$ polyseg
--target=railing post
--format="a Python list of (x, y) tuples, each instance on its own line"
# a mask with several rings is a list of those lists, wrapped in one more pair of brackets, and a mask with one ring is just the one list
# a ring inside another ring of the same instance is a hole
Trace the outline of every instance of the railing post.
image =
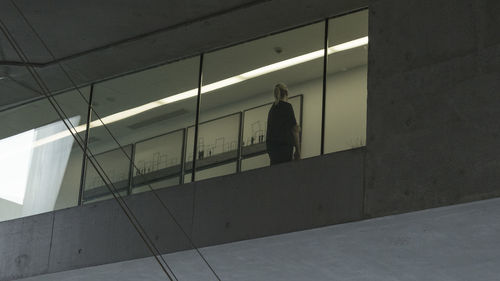
[(323, 81), (322, 104), (322, 113), (321, 136), (321, 147), (320, 154), (322, 155), (324, 154), (325, 144), (325, 138), (326, 106), (326, 93), (327, 87), (326, 82), (327, 78), (328, 58), (329, 37), (329, 33), (328, 29), (329, 25), (329, 21), (327, 18), (325, 21), (324, 45), (324, 49), (323, 72)]

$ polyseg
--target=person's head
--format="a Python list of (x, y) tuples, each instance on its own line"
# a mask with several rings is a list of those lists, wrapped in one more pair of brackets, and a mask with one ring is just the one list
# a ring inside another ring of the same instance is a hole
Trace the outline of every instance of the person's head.
[(276, 105), (278, 104), (280, 100), (285, 101), (289, 100), (288, 99), (288, 89), (286, 85), (282, 83), (278, 83), (280, 84), (276, 84), (274, 88), (274, 94), (275, 100), (274, 104)]

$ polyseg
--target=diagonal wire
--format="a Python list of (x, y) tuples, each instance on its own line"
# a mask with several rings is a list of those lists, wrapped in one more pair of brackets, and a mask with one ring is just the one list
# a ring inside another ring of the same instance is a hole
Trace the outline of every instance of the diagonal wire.
[[(81, 137), (78, 135), (75, 136), (69, 127), (75, 129), (72, 124), (68, 121), (69, 125), (65, 123), (69, 119), (64, 112), (60, 107), (55, 100), (53, 101), (51, 100), (49, 95), (46, 95), (47, 87), (41, 79), (37, 72), (30, 68), (28, 70), (43, 91), (43, 94), (45, 94), (49, 101), (56, 111), (59, 116), (61, 120), (73, 136), (79, 146), (83, 149), (81, 144), (78, 140), (76, 136), (80, 137), (80, 141), (82, 141)], [(10, 43), (15, 47), (17, 52), (21, 59), (26, 60), (26, 56), (21, 49), (16, 49), (18, 48), (17, 43), (10, 33), (8, 31), (4, 24), (0, 21), (2, 30), (9, 40)], [(92, 154), (92, 159), (97, 162), (94, 163), (91, 160), (91, 163), (105, 183), (107, 184), (106, 179), (112, 184), (112, 183), (105, 173), (103, 168), (99, 164)], [(101, 173), (95, 164), (96, 163), (103, 172), (104, 176)], [(127, 207), (125, 201), (120, 197), (122, 200), (121, 204), (125, 204), (125, 207)], [(116, 196), (110, 188), (110, 191), (117, 200)], [(117, 191), (113, 184), (112, 186), (116, 193)], [(142, 232), (138, 234), (142, 236)], [(61, 109), (61, 112), (57, 111)], [(144, 230), (141, 230), (146, 234)], [(132, 222), (135, 226), (137, 225)], [(119, 197), (121, 195), (118, 193)], [(127, 217), (129, 215), (126, 213)]]
[[(160, 202), (169, 215), (173, 220), (176, 225), (182, 232), (189, 242), (191, 246), (195, 249), (198, 254), (203, 260), (207, 266), (212, 272), (217, 279), (217, 280), (221, 281), (220, 277), (217, 274), (213, 268), (202, 253), (188, 234), (175, 217), (170, 209), (160, 197), (150, 184), (146, 184)], [(145, 176), (135, 164), (124, 148), (112, 133), (106, 124), (102, 120), (98, 113), (91, 107), (92, 112), (93, 112), (106, 130), (114, 141), (119, 147), (133, 166), (139, 176), (144, 178)], [(18, 12), (23, 18), (28, 25), (52, 57), (55, 58), (55, 56), (40, 35), (35, 29), (33, 25), (29, 21), (19, 7), (11, 0), (11, 2), (14, 6)], [(57, 64), (80, 95), (87, 104), (89, 104), (89, 102), (78, 87), (67, 71), (59, 61)]]
[[(168, 214), (172, 219), (176, 225), (187, 239), (191, 246), (197, 253), (202, 259), (206, 265), (210, 270), (217, 280), (221, 281), (221, 279), (210, 264), (206, 258), (201, 252), (192, 239), (176, 218), (173, 213), (167, 205), (149, 183), (147, 185), (150, 190), (159, 201)], [(108, 127), (102, 120), (98, 113), (91, 107), (92, 112), (94, 113), (105, 129), (112, 138), (114, 142), (118, 145), (120, 149), (132, 164), (137, 173), (140, 177), (145, 178), (145, 176), (135, 164), (132, 159), (125, 150), (123, 146), (116, 138), (112, 133)], [(55, 56), (46, 43), (41, 37), (34, 27), (27, 18), (16, 3), (12, 0), (10, 1), (17, 11), (33, 32), (40, 41), (49, 54), (50, 54), (54, 60)], [(85, 102), (90, 106), (89, 102), (83, 94), (67, 71), (59, 61), (57, 64)]]
[[(115, 187), (93, 154), (89, 151), (91, 158), (86, 155), (91, 161), (92, 166), (96, 169), (96, 171), (106, 185), (121, 208), (145, 243), (148, 248), (154, 256), (164, 272), (171, 281), (174, 281), (170, 275), (174, 276), (175, 280), (178, 280), (170, 267), (163, 258), (161, 254), (144, 229)], [(30, 67), (26, 67), (42, 90), (43, 93), (54, 108), (59, 117), (66, 127), (70, 132), (83, 152), (82, 140), (80, 135), (78, 135), (75, 128), (57, 102), (49, 93), (50, 92), (38, 73)], [(17, 43), (10, 33), (1, 19), (0, 20), (0, 28), (14, 48), (20, 59), (27, 61), (26, 57), (22, 50), (19, 47)], [(165, 264), (165, 266), (161, 263), (153, 249), (154, 248), (158, 253), (158, 254)], [(75, 131), (74, 133), (71, 129)]]
[[(93, 154), (90, 155), (93, 157), (88, 157), (95, 161), (95, 163), (91, 161), (91, 163), (94, 167), (101, 178), (115, 198), (121, 204), (120, 207), (128, 209), (131, 214), (125, 213), (129, 218), (134, 218), (137, 222), (139, 228), (135, 225), (133, 221), (131, 221), (134, 226), (137, 230), (142, 229), (138, 232), (141, 236), (145, 235), (147, 239), (151, 241), (147, 234), (137, 220), (130, 209), (125, 202), (121, 197), (121, 196), (116, 189), (109, 178), (104, 171), (104, 170), (100, 165)], [(44, 92), (43, 93), (54, 108), (59, 116), (61, 120), (73, 136), (79, 146), (83, 150), (82, 144), (78, 140), (76, 136), (80, 137), (80, 141), (82, 141), (81, 137), (72, 131), (69, 126), (76, 131), (72, 124), (68, 122), (70, 125), (66, 124), (66, 121), (69, 119), (56, 101), (51, 100), (49, 95), (45, 93), (47, 87), (41, 79), (37, 72), (30, 68), (28, 70), (35, 80), (39, 85)], [(16, 51), (22, 60), (26, 58), (22, 50), (16, 48)], [(14, 38), (8, 38), (12, 45), (17, 44)], [(4, 29), (5, 25), (0, 21), (2, 27), (2, 31), (9, 33), (6, 28)], [(113, 189), (118, 195), (122, 201), (120, 202), (114, 193)], [(107, 184), (106, 179), (111, 183), (113, 190)], [(103, 171), (101, 172), (97, 169), (97, 165), (101, 170)], [(151, 246), (144, 240), (149, 248)], [(155, 256), (156, 259), (156, 253), (152, 252)], [(168, 271), (164, 270), (167, 274), (168, 276)], [(150, 242), (153, 247), (154, 243)], [(57, 111), (61, 109), (61, 112)], [(8, 36), (13, 36), (9, 34)], [(144, 234), (140, 232), (144, 232)], [(167, 267), (169, 267), (167, 263)], [(169, 278), (171, 281), (170, 277)]]

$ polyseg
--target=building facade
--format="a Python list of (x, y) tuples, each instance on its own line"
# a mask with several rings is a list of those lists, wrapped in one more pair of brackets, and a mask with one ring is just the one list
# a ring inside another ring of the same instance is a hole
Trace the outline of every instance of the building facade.
[[(2, 204), (1, 245), (5, 245), (0, 264), (0, 280), (9, 280), (89, 266), (152, 256), (132, 225), (140, 225), (139, 233), (148, 236), (159, 254), (342, 223), (489, 198), (498, 196), (498, 121), (498, 66), (497, 13), (500, 7), (495, 1), (453, 1), (435, 2), (381, 0), (377, 1), (244, 1), (213, 5), (168, 3), (174, 7), (150, 22), (147, 33), (139, 27), (116, 28), (129, 17), (136, 20), (153, 8), (137, 8), (137, 15), (130, 17), (130, 7), (119, 8), (113, 21), (95, 20), (102, 27), (115, 27), (113, 44), (91, 47), (99, 42), (84, 43), (86, 36), (65, 36), (47, 35), (53, 21), (37, 14), (38, 8), (49, 13), (57, 8), (17, 6), (29, 20), (4, 12), (3, 28), (12, 32), (5, 35), (11, 47), (5, 48), (4, 83), (20, 79), (24, 84), (4, 84), (25, 96), (4, 103), (5, 139), (24, 133), (29, 142), (36, 140), (28, 162), (15, 163), (31, 167), (39, 177), (28, 176), (23, 194), (4, 192)], [(263, 147), (266, 115), (272, 98), (272, 87), (278, 82), (288, 83), (291, 94), (290, 100), (302, 129), (302, 160), (270, 167)], [(43, 82), (38, 93), (51, 92), (91, 154), (84, 164), (82, 149), (67, 135), (53, 136), (65, 131), (50, 103), (27, 90), (38, 84), (30, 72), (21, 68), (27, 65), (35, 69)], [(18, 35), (27, 29), (27, 21), (47, 40), (47, 50), (42, 43), (26, 45), (36, 32), (23, 37)], [(125, 199), (118, 204), (110, 197), (109, 186)], [(80, 42), (81, 52), (63, 55)], [(87, 122), (89, 100), (95, 111)], [(74, 12), (79, 6), (73, 2), (64, 8)], [(51, 162), (62, 166), (46, 167), (47, 153)], [(62, 22), (73, 23), (75, 18), (61, 17)], [(16, 12), (16, 6), (8, 6), (5, 11)], [(96, 113), (108, 126), (100, 126)], [(71, 25), (54, 29), (65, 31)], [(86, 122), (91, 129), (86, 137)], [(19, 50), (28, 54), (24, 59)], [(128, 219), (124, 212), (136, 218)]]

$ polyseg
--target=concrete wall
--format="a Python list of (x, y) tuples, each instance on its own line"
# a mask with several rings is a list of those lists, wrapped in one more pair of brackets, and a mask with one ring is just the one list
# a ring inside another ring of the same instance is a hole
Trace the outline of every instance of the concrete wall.
[(500, 10), (500, 2), (492, 0), (470, 1), (417, 1), (379, 0), (370, 4), (370, 34), (368, 88), (366, 187), (366, 216), (379, 216), (492, 197), (500, 195), (500, 161), (499, 133), (500, 129), (500, 82), (499, 78), (500, 62), (500, 20), (497, 15)]
[[(364, 149), (356, 149), (285, 164), (207, 180), (159, 190), (159, 195), (185, 230), (199, 247), (283, 233), (362, 219)], [(150, 256), (149, 252), (115, 201), (108, 200), (95, 203), (2, 223), (0, 230), (0, 280), (5, 281), (31, 276)], [(148, 234), (162, 253), (172, 252), (190, 248), (188, 241), (153, 194), (149, 192), (130, 196), (125, 199)]]

